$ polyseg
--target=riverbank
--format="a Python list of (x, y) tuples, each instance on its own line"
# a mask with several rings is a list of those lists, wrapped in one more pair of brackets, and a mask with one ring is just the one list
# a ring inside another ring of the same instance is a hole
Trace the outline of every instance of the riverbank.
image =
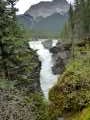
[[(87, 108), (89, 107), (90, 103), (90, 68), (90, 42), (88, 41), (89, 42), (84, 42), (84, 44), (77, 44), (74, 49), (74, 55), (75, 55), (73, 59), (70, 59), (68, 64), (65, 68), (64, 72), (63, 73), (59, 78), (57, 84), (50, 90), (49, 95), (50, 104), (49, 105), (49, 113), (51, 117), (51, 120), (57, 120), (58, 117), (65, 117), (65, 120), (88, 120), (89, 117), (90, 119), (90, 115), (84, 111), (88, 111)], [(83, 114), (84, 113), (86, 117), (84, 118), (82, 118)], [(80, 116), (79, 114), (80, 112)], [(84, 110), (85, 109), (87, 110)]]

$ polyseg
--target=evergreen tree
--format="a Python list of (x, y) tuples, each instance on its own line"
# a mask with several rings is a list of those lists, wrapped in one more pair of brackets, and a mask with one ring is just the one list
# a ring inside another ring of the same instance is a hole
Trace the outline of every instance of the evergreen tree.
[(74, 19), (75, 23), (74, 22), (75, 25), (74, 26), (75, 34), (77, 35), (78, 39), (84, 39), (88, 37), (89, 37), (90, 31), (90, 1), (88, 0), (75, 0), (75, 4), (74, 17), (75, 21)]
[(60, 34), (60, 38), (64, 40), (70, 40), (70, 34), (71, 30), (70, 29), (72, 28), (69, 27), (70, 23), (68, 22), (66, 22), (62, 31)]
[(71, 3), (70, 5), (69, 15), (69, 19), (71, 30), (71, 37), (72, 49), (72, 56), (74, 60), (74, 14), (73, 9)]
[(0, 70), (3, 76), (8, 79), (12, 79), (10, 78), (10, 74), (9, 69), (13, 67), (14, 64), (17, 64), (16, 56), (14, 55), (15, 53), (15, 46), (16, 42), (15, 41), (17, 40), (16, 35), (17, 34), (16, 23), (15, 19), (16, 9), (14, 9), (14, 3), (17, 1), (10, 0), (6, 1), (2, 0), (0, 2), (0, 68), (1, 66)]
[(70, 28), (68, 25), (68, 31), (71, 30), (71, 34), (73, 37), (74, 38), (77, 40), (90, 39), (90, 0), (75, 0), (74, 9), (73, 9), (72, 5), (70, 5), (69, 16), (69, 22)]
[(84, 1), (85, 6), (84, 4), (84, 6), (82, 19), (83, 21), (83, 32), (85, 37), (84, 38), (88, 37), (88, 36), (90, 33), (90, 28), (89, 30), (90, 26), (90, 0), (88, 3), (88, 0), (86, 1)]

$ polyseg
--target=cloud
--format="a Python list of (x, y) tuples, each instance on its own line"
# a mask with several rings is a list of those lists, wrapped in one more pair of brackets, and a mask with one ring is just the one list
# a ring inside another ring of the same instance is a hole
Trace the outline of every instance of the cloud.
[(51, 0), (19, 0), (16, 5), (16, 8), (20, 9), (19, 10), (17, 14), (21, 14), (25, 13), (25, 11), (29, 9), (31, 5), (39, 3), (41, 1), (53, 1)]

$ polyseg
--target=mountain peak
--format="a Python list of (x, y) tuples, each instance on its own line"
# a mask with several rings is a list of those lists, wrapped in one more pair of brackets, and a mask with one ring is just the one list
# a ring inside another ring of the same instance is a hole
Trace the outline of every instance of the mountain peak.
[(43, 1), (45, 2), (42, 1), (39, 3), (32, 6), (31, 7), (26, 13), (29, 14), (35, 18), (33, 19), (35, 19), (40, 16), (45, 18), (46, 17), (50, 16), (55, 13), (63, 14), (68, 12), (67, 11), (69, 10), (69, 5), (67, 1), (65, 0), (53, 0), (52, 2), (48, 1), (47, 2)]

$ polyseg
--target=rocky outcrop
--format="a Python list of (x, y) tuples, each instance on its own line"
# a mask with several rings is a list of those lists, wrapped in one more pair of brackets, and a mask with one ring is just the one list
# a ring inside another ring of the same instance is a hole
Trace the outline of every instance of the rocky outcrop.
[(42, 43), (46, 49), (48, 49), (52, 48), (52, 40), (47, 40), (47, 39), (43, 41), (42, 42)]
[(52, 70), (55, 75), (56, 74), (60, 74), (64, 71), (65, 67), (65, 65), (66, 65), (71, 54), (70, 55), (71, 51), (70, 53), (71, 49), (70, 51), (71, 45), (71, 44), (59, 42), (56, 46), (50, 49), (50, 50), (53, 54), (54, 67), (53, 65)]

